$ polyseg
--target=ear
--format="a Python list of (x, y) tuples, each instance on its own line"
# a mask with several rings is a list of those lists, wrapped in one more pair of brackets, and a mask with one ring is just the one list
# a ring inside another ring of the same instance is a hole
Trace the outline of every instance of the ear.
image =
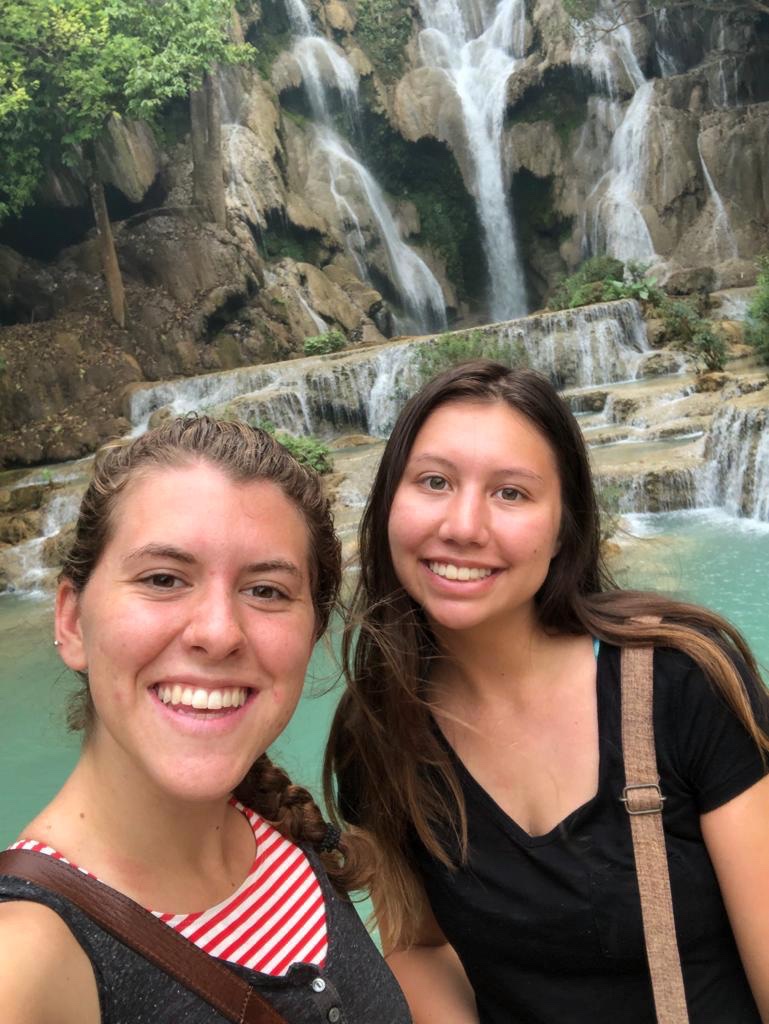
[(70, 581), (65, 579), (59, 583), (56, 594), (55, 611), (55, 637), (58, 642), (58, 649), (64, 663), (74, 671), (85, 671), (87, 667), (87, 660), (80, 619), (80, 596)]

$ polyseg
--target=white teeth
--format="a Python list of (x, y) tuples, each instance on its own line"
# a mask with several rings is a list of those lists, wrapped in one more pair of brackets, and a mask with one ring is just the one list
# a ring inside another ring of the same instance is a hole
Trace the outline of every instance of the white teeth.
[(160, 701), (166, 704), (191, 707), (196, 710), (219, 710), (229, 708), (237, 708), (246, 704), (247, 692), (246, 688), (226, 688), (211, 690), (200, 688), (183, 687), (178, 684), (172, 686), (164, 685), (158, 685), (157, 694)]
[(492, 570), (487, 568), (459, 566), (448, 563), (429, 562), (429, 566), (430, 570), (437, 575), (450, 580), (466, 581), (482, 579), (492, 575)]

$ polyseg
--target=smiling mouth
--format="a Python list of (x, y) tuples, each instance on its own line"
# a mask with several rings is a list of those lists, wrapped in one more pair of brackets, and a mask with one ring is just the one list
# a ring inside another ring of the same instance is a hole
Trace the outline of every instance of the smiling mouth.
[(446, 563), (431, 561), (426, 564), (431, 572), (440, 577), (450, 580), (463, 582), (484, 579), (492, 575), (496, 570), (484, 567), (478, 567), (458, 566), (451, 563)]
[(179, 685), (181, 684), (167, 685), (159, 684), (152, 688), (161, 702), (174, 710), (187, 711), (212, 711), (235, 710), (244, 705), (249, 697), (249, 689), (242, 687), (227, 687), (211, 690)]

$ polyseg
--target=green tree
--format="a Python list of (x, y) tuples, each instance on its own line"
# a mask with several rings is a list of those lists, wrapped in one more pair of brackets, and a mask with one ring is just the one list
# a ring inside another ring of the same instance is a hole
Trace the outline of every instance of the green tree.
[[(211, 75), (218, 64), (245, 59), (249, 48), (232, 44), (227, 33), (232, 19), (232, 0), (0, 0), (0, 219), (30, 204), (47, 169), (65, 165), (80, 166), (86, 181), (96, 223), (105, 278), (113, 314), (120, 326), (125, 324), (124, 292), (101, 181), (94, 156), (94, 146), (110, 116), (154, 119), (168, 100), (191, 93), (192, 131), (205, 134), (205, 145), (192, 146), (199, 160), (220, 161), (217, 93)], [(205, 217), (224, 222), (223, 182), (219, 163), (218, 181), (209, 164), (199, 176), (204, 185), (196, 183), (195, 196), (203, 204)]]

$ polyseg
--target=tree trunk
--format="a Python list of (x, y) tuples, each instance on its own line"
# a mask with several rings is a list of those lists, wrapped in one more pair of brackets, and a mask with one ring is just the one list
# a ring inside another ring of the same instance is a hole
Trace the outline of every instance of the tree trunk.
[(200, 209), (204, 218), (222, 227), (226, 227), (226, 211), (221, 139), (221, 116), (219, 94), (214, 73), (205, 73), (201, 87), (191, 92), (190, 99), (192, 153), (193, 157), (193, 201)]
[(88, 170), (88, 188), (96, 224), (100, 256), (111, 309), (115, 321), (121, 328), (125, 327), (126, 311), (124, 288), (106, 204), (103, 184), (97, 177), (92, 146), (90, 152), (86, 152), (86, 159)]

